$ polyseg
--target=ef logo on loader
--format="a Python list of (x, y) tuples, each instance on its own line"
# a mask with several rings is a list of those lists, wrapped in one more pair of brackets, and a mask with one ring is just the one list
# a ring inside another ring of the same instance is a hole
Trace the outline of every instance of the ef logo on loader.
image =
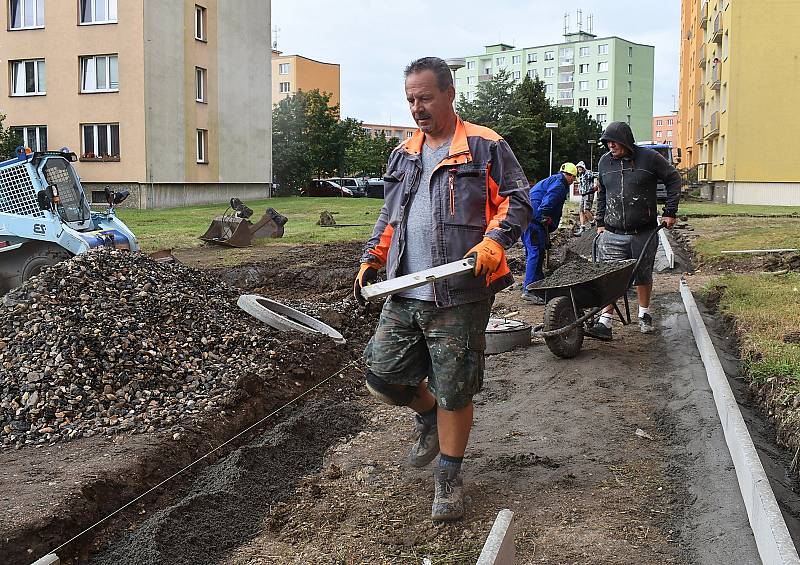
[(45, 235), (46, 231), (46, 225), (44, 224), (34, 224), (33, 228), (33, 232), (38, 235)]

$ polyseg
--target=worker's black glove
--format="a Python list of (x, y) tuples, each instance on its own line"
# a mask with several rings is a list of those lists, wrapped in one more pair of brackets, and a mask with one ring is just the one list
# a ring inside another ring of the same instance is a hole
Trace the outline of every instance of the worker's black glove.
[(361, 288), (369, 284), (376, 282), (380, 266), (375, 263), (365, 262), (366, 263), (361, 263), (360, 268), (354, 283), (353, 293), (356, 300), (359, 304), (363, 306), (367, 304), (366, 300), (361, 293)]

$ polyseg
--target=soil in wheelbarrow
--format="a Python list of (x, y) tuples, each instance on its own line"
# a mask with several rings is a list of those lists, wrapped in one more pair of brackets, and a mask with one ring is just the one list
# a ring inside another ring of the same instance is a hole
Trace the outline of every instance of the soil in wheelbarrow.
[(593, 280), (601, 276), (615, 271), (629, 264), (630, 261), (590, 262), (578, 256), (573, 257), (545, 278), (529, 286), (529, 289), (562, 287), (575, 285)]

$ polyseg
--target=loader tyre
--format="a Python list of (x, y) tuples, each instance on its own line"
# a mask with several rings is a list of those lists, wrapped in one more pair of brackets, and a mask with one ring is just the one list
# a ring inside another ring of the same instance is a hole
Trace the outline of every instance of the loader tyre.
[(62, 250), (44, 247), (38, 247), (30, 256), (25, 259), (19, 274), (19, 281), (16, 286), (23, 283), (32, 277), (37, 275), (45, 268), (56, 264), (71, 257), (69, 253)]
[[(544, 314), (544, 331), (551, 331), (563, 328), (575, 321), (575, 314), (570, 297), (560, 296), (547, 302)], [(568, 332), (557, 336), (544, 338), (546, 345), (554, 355), (563, 358), (573, 358), (580, 352), (584, 337), (584, 329), (582, 324)]]

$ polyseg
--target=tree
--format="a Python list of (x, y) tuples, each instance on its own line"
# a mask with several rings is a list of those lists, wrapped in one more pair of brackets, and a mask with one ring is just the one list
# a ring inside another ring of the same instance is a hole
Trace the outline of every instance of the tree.
[(23, 143), (15, 133), (8, 129), (3, 127), (3, 123), (6, 118), (4, 114), (0, 113), (0, 161), (13, 158), (15, 157), (15, 148), (23, 144)]
[(469, 102), (462, 94), (457, 106), (459, 114), (466, 120), (492, 128), (508, 142), (530, 180), (540, 180), (549, 174), (550, 135), (544, 124), (548, 122), (559, 122), (559, 127), (554, 138), (553, 168), (563, 162), (589, 161), (588, 139), (598, 139), (601, 129), (599, 124), (591, 118), (585, 110), (574, 111), (570, 108), (553, 105), (547, 96), (544, 83), (537, 79), (532, 81), (527, 75), (521, 83), (516, 83), (509, 74), (501, 70), (488, 81), (479, 84), (475, 99)]
[(374, 177), (383, 175), (391, 151), (397, 146), (398, 142), (397, 138), (388, 138), (382, 134), (373, 136), (364, 131), (359, 124), (359, 131), (355, 132), (351, 138), (351, 142), (348, 146), (346, 154), (346, 170), (348, 174), (359, 177), (363, 176)]

